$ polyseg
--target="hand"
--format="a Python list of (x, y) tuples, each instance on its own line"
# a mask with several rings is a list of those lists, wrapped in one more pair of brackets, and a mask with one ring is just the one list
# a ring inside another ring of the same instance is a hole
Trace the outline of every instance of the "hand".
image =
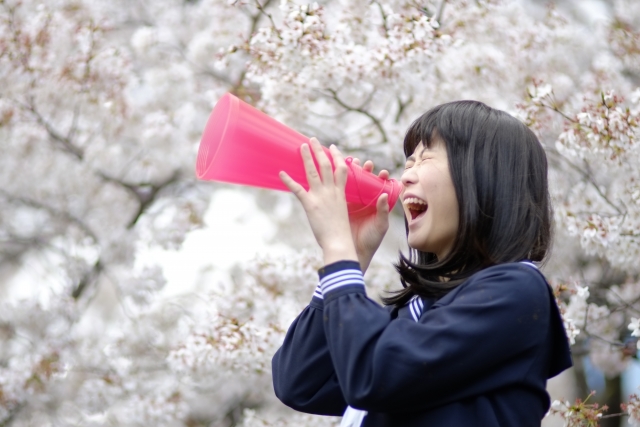
[[(355, 217), (350, 219), (351, 234), (361, 268), (364, 273), (368, 267), (375, 253), (379, 247), (389, 227), (389, 215), (388, 194), (382, 194), (378, 199), (376, 205), (376, 214), (363, 217)], [(374, 165), (372, 161), (366, 161), (362, 167), (364, 171), (372, 173)], [(383, 170), (377, 175), (383, 179), (389, 179), (389, 171)], [(352, 161), (359, 165), (359, 161), (357, 158)]]
[[(279, 175), (282, 181), (301, 203), (304, 209), (315, 237), (323, 252), (325, 265), (341, 260), (358, 260), (357, 255), (352, 238), (345, 196), (345, 190), (348, 168), (339, 150), (333, 144), (330, 149), (336, 171), (332, 170), (331, 162), (326, 155), (317, 139), (311, 137), (310, 146), (304, 143), (301, 148), (301, 153), (309, 187), (309, 192), (282, 170)], [(312, 149), (318, 165), (317, 170), (311, 154)]]

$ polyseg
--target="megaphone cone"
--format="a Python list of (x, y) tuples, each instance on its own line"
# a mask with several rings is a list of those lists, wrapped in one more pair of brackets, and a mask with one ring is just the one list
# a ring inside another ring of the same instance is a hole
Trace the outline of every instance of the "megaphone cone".
[[(207, 122), (200, 144), (196, 164), (196, 174), (199, 179), (232, 183), (277, 190), (289, 191), (279, 177), (279, 172), (284, 171), (307, 190), (309, 188), (299, 149), (303, 143), (308, 143), (309, 138), (284, 125), (234, 96), (228, 93), (218, 101)], [(369, 172), (365, 171), (358, 165), (348, 161), (349, 169), (345, 193), (350, 215), (366, 215), (376, 212), (376, 200), (383, 193), (387, 193), (390, 210), (395, 205), (401, 189), (401, 184), (395, 180), (384, 180)], [(329, 149), (323, 147), (328, 157), (332, 159)]]

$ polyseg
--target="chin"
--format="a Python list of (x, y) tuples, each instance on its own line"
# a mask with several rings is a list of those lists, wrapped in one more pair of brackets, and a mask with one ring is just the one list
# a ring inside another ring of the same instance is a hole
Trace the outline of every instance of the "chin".
[(424, 252), (431, 252), (431, 250), (429, 250), (428, 246), (415, 242), (408, 241), (408, 246), (412, 249), (418, 250)]

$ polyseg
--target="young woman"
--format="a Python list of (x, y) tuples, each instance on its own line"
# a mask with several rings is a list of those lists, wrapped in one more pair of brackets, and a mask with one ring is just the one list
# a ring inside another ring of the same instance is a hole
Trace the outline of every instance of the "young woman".
[[(551, 210), (548, 191), (546, 156), (537, 138), (525, 125), (509, 115), (478, 102), (462, 101), (436, 106), (413, 123), (405, 136), (404, 150), (407, 157), (401, 197), (406, 220), (409, 256), (401, 255), (397, 266), (404, 289), (385, 299), (385, 308), (366, 297), (363, 276), (388, 227), (387, 195), (379, 197), (376, 216), (350, 222), (344, 195), (347, 167), (339, 150), (331, 146), (335, 171), (315, 138), (300, 149), (310, 187), (308, 192), (283, 172), (281, 178), (302, 204), (324, 257), (324, 267), (319, 270), (320, 282), (308, 307), (293, 322), (282, 346), (272, 359), (275, 394), (287, 405), (299, 411), (324, 415), (344, 415), (343, 425), (371, 427), (539, 426), (550, 404), (545, 381), (571, 366), (571, 356), (561, 318), (548, 283), (533, 262), (543, 262), (551, 242)], [(371, 172), (371, 161), (363, 166)]]

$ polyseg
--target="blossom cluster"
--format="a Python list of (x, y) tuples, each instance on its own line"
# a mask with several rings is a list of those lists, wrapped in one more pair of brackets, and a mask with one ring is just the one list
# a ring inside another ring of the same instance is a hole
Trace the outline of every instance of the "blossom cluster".
[[(592, 363), (597, 367), (608, 377), (612, 378), (620, 374), (628, 365), (635, 352), (636, 345), (631, 346), (629, 342), (620, 342), (620, 334), (629, 320), (628, 313), (634, 309), (640, 290), (639, 284), (631, 282), (620, 286), (616, 285), (607, 290), (606, 303), (600, 305), (589, 301), (590, 293), (589, 287), (573, 283), (572, 285), (560, 284), (555, 287), (556, 300), (562, 316), (566, 332), (571, 345), (579, 344), (581, 348), (586, 348)], [(640, 329), (637, 319), (631, 317), (627, 327), (633, 337), (640, 336)]]
[(578, 398), (573, 406), (567, 401), (553, 400), (550, 410), (550, 414), (558, 415), (565, 420), (564, 427), (598, 427), (604, 412), (608, 411), (608, 407), (598, 405), (597, 403), (587, 404), (587, 402), (596, 392), (592, 392), (584, 401)]
[[(571, 289), (563, 284), (556, 286), (554, 293), (556, 297), (556, 301), (563, 319), (564, 327), (570, 344), (575, 344), (576, 338), (584, 327), (585, 321), (585, 317), (587, 310), (587, 299), (589, 295), (589, 291), (588, 287), (581, 287), (575, 284), (575, 289)], [(568, 305), (563, 301), (561, 295), (567, 291), (572, 294)]]
[(573, 171), (562, 187), (555, 189), (557, 200), (557, 216), (564, 227), (574, 236), (579, 236), (583, 248), (590, 254), (600, 254), (617, 267), (634, 269), (633, 261), (640, 253), (640, 193), (636, 165), (640, 163), (640, 147), (638, 141), (640, 137), (640, 87), (632, 93), (629, 101), (611, 91), (599, 93), (597, 98), (587, 96), (576, 102), (580, 109), (572, 113), (566, 112), (555, 98), (552, 86), (536, 81), (529, 92), (529, 103), (520, 110), (526, 122), (538, 130), (551, 127), (552, 118), (548, 114), (554, 114), (562, 119), (564, 130), (558, 135), (553, 153)]
[(623, 411), (627, 413), (629, 417), (628, 420), (630, 425), (634, 427), (640, 426), (640, 398), (635, 394), (630, 396), (628, 403), (621, 405)]
[(612, 51), (621, 61), (625, 70), (632, 72), (639, 69), (640, 65), (640, 33), (634, 24), (638, 19), (638, 12), (637, 5), (629, 0), (618, 0), (615, 4), (615, 14), (607, 35), (608, 41)]

